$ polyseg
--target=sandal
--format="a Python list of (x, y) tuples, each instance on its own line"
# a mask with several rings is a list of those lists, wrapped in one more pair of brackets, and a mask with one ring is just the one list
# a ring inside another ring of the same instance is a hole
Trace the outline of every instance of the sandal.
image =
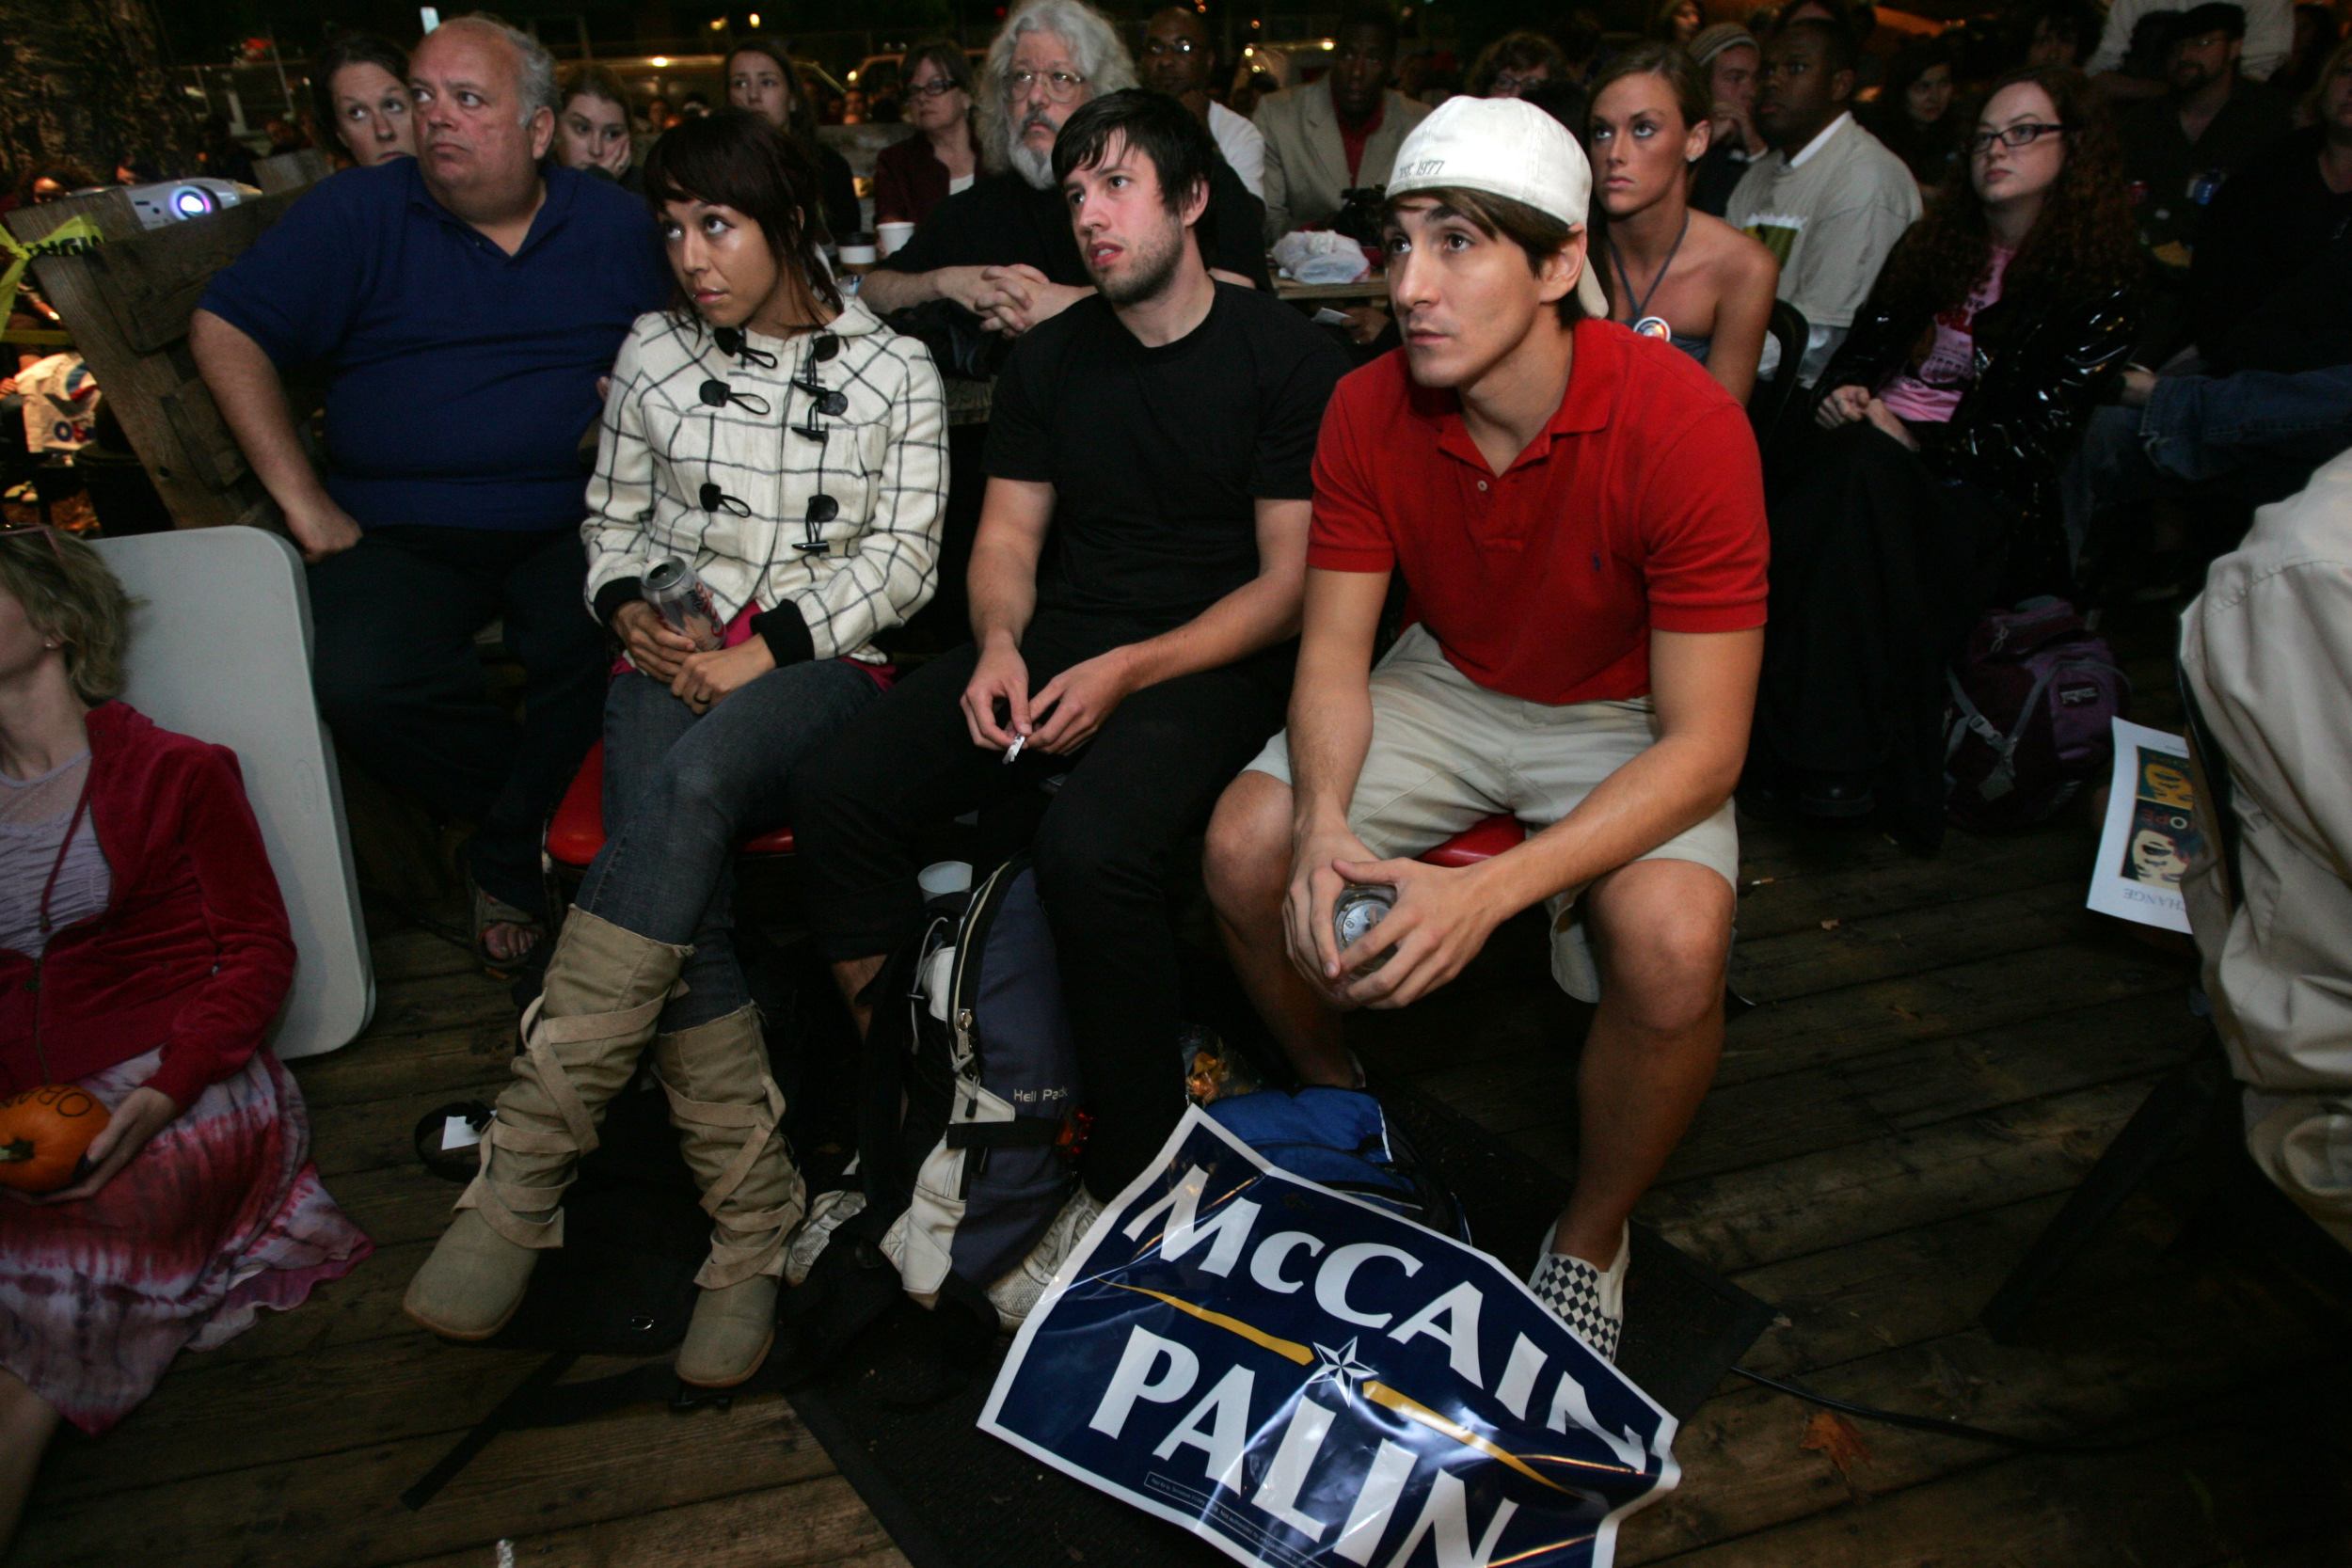
[[(468, 886), (471, 898), (472, 950), (478, 961), (499, 977), (508, 977), (512, 971), (528, 965), (545, 943), (547, 933), (545, 922), (539, 917), (493, 896), (469, 878)], [(517, 927), (528, 939), (523, 950), (513, 958), (503, 958), (492, 951), (485, 941), (489, 927), (507, 924)]]

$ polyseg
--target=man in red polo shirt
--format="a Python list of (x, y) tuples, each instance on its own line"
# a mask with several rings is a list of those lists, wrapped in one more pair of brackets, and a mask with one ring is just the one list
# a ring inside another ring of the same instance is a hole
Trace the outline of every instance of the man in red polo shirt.
[[(1578, 1181), (1529, 1279), (1536, 1293), (1606, 1355), (1621, 1332), (1628, 1215), (1679, 1139), (1710, 1082), (1720, 1052), (1738, 850), (1731, 796), (1746, 748), (1765, 622), (1767, 537), (1757, 453), (1742, 409), (1691, 358), (1612, 323), (1585, 259), (1586, 159), (1558, 122), (1520, 101), (1455, 98), (1435, 111), (1401, 148), (1389, 189), (1388, 274), (1405, 346), (1342, 381), (1320, 433), (1302, 642), (1287, 728), (1223, 795), (1210, 832), (1208, 876), (1230, 953), (1255, 1003), (1308, 1083), (1357, 1083), (1339, 1028), (1343, 1009), (1403, 1006), (1455, 975), (1502, 920), (1540, 901), (1553, 916), (1553, 974), (1570, 992), (1599, 1004), (1581, 1061)], [(1536, 830), (1521, 846), (1465, 869), (1432, 867), (1411, 858), (1501, 811)], [(1349, 884), (1385, 884), (1397, 897), (1387, 918), (1343, 950), (1333, 935), (1334, 898)], [(1391, 575), (1407, 583), (1406, 631), (1375, 669), (1371, 655)]]

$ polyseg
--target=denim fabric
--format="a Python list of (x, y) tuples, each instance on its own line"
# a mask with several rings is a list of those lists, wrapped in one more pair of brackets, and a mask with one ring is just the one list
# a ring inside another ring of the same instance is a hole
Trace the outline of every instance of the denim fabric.
[[(372, 529), (352, 547), (309, 569), (314, 637), (314, 690), (341, 750), (385, 785), (408, 791), (443, 815), (479, 824), (468, 849), (469, 870), (484, 889), (508, 903), (537, 912), (545, 903), (539, 859), (541, 828), (595, 738), (607, 653), (602, 632), (581, 603), (586, 558), (576, 528), (539, 532), (420, 525)], [(489, 694), (474, 635), (494, 619), (501, 623), (505, 646), (526, 670), (524, 718), (519, 726)]]
[(2140, 435), (2149, 457), (2163, 474), (2190, 483), (2211, 479), (2266, 459), (2306, 468), (2315, 467), (2352, 444), (2352, 365), (2289, 374), (2252, 371), (2218, 378), (2189, 376), (2159, 378), (2141, 419)]
[(2105, 509), (2145, 502), (2162, 497), (2203, 497), (2259, 505), (2300, 490), (2312, 470), (2352, 444), (2352, 365), (2294, 373), (2246, 372), (2224, 377), (2169, 375), (2158, 377), (2144, 411), (2108, 405), (2096, 410), (2062, 479), (2069, 542), (2078, 556), (2094, 515)]
[(734, 854), (743, 840), (786, 823), (788, 776), (799, 759), (881, 695), (872, 675), (845, 659), (796, 663), (763, 674), (697, 717), (662, 684), (632, 670), (613, 678), (607, 692), (604, 817), (609, 836), (581, 883), (576, 904), (641, 937), (696, 949), (681, 972), (689, 991), (664, 1006), (659, 1028), (673, 1033), (731, 1014), (751, 1001), (730, 935)]

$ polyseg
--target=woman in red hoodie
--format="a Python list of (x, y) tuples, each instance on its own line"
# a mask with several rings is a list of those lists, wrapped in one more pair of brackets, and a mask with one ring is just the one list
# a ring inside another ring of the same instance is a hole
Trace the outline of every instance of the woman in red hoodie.
[(67, 1188), (37, 1198), (8, 1190), (0, 1200), (0, 1550), (12, 1534), (40, 1456), (60, 1418), (100, 1434), (142, 1401), (182, 1347), (213, 1348), (247, 1327), (262, 1308), (288, 1308), (369, 1255), (371, 1243), (327, 1197), (310, 1161), (308, 1123), (296, 1085), (262, 1043), (290, 988), (295, 957), (284, 908), (231, 752), (160, 729), (119, 700), (130, 601), (93, 549), (43, 528), (0, 532), (0, 1097), (51, 1083), (74, 1084), (112, 1110)]

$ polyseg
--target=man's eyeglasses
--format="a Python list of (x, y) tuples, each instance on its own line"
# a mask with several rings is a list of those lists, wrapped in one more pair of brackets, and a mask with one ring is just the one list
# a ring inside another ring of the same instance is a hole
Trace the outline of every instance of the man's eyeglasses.
[(911, 85), (905, 89), (909, 97), (923, 99), (936, 99), (961, 89), (952, 79), (936, 79), (918, 85)]
[(1006, 80), (1010, 93), (1017, 97), (1025, 96), (1041, 83), (1049, 101), (1058, 103), (1076, 103), (1087, 78), (1070, 72), (1058, 71), (1041, 73), (1036, 71), (1016, 70), (1010, 72)]
[(2022, 122), (2013, 124), (1996, 132), (1979, 132), (1970, 138), (1969, 146), (1973, 154), (1981, 155), (1989, 151), (1996, 141), (2010, 148), (2022, 148), (2045, 135), (2064, 133), (2070, 128), (2059, 124)]
[(1168, 39), (1156, 38), (1146, 40), (1145, 50), (1146, 55), (1158, 56), (1173, 55), (1188, 56), (1197, 52), (1197, 46), (1189, 39)]

